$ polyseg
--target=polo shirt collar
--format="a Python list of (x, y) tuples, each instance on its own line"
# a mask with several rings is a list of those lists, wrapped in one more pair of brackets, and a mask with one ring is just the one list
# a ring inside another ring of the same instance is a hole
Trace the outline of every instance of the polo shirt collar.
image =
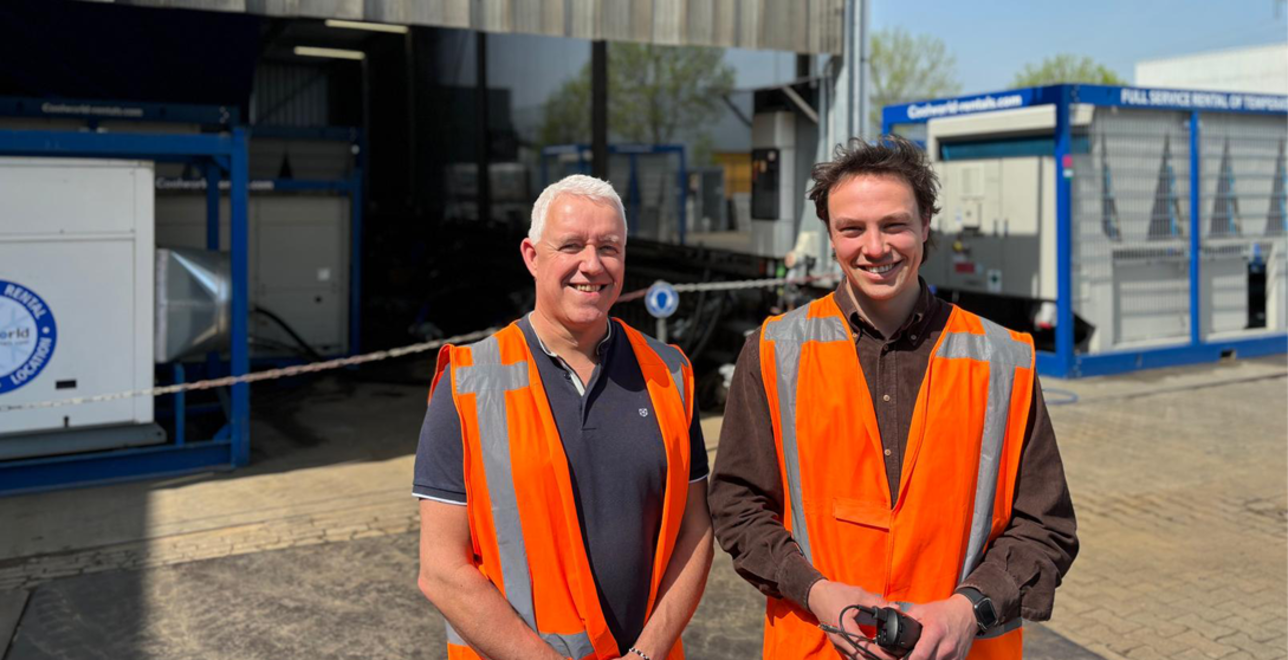
[[(596, 352), (602, 357), (607, 350), (610, 340), (613, 336), (615, 323), (610, 319), (608, 323), (608, 329), (604, 337), (596, 346)], [(544, 353), (552, 357), (558, 358), (559, 356), (545, 345), (543, 341), (532, 325), (531, 319), (532, 311), (527, 316), (527, 321), (532, 330), (532, 334), (537, 340), (539, 346)]]

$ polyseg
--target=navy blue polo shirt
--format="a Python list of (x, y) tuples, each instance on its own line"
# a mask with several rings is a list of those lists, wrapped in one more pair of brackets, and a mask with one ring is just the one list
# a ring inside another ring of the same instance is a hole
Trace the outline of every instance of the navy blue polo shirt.
[[(664, 445), (641, 370), (626, 334), (611, 321), (608, 334), (598, 347), (600, 359), (589, 382), (583, 386), (573, 369), (543, 346), (526, 316), (518, 322), (526, 338), (555, 419), (571, 473), (577, 511), (601, 605), (611, 631), (622, 650), (633, 645), (642, 631), (652, 576), (652, 564), (661, 524), (667, 469)], [(466, 503), (461, 425), (448, 386), (434, 391), (423, 423), (416, 457), (413, 493), (418, 497), (456, 504)], [(696, 406), (690, 431), (691, 453), (690, 482), (708, 477), (708, 462)]]

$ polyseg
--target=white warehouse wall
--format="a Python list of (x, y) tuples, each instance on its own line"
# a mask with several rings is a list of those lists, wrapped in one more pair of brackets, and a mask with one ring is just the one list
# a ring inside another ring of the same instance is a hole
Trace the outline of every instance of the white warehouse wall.
[(1155, 87), (1226, 91), (1288, 95), (1288, 43), (1207, 52), (1176, 57), (1137, 61), (1135, 68), (1135, 85), (1141, 87)]

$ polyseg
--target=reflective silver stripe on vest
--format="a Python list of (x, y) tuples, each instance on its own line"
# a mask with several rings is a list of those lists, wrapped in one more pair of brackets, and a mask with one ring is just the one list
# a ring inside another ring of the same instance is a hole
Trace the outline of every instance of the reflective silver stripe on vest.
[(798, 378), (802, 345), (811, 341), (824, 342), (849, 341), (850, 337), (841, 320), (832, 316), (807, 318), (809, 306), (804, 306), (786, 314), (780, 320), (767, 322), (764, 332), (765, 340), (774, 342), (779, 414), (783, 453), (792, 512), (792, 535), (807, 560), (813, 562), (808, 530), (803, 506), (800, 461), (796, 433), (796, 410)]
[(982, 552), (989, 535), (1001, 455), (1006, 435), (1016, 367), (1028, 368), (1032, 363), (1031, 347), (1027, 343), (1014, 340), (1007, 330), (996, 324), (981, 318), (985, 334), (949, 333), (943, 339), (936, 356), (948, 359), (967, 359), (989, 363), (989, 388), (980, 448), (977, 482), (968, 548), (961, 567), (959, 582), (965, 579), (978, 565), (982, 558)]
[[(472, 346), (473, 365), (454, 369), (456, 391), (460, 394), (475, 394), (481, 448), (497, 543), (506, 599), (525, 622), (556, 650), (568, 657), (581, 658), (593, 652), (593, 647), (586, 632), (569, 635), (545, 634), (537, 630), (531, 586), (531, 577), (523, 536), (511, 465), (505, 392), (524, 388), (530, 384), (527, 361), (506, 365), (501, 364), (499, 341), (494, 335)], [(449, 627), (449, 641), (460, 636)]]
[(663, 361), (671, 375), (679, 393), (682, 405), (687, 415), (688, 408), (687, 404), (683, 368), (686, 360), (679, 350), (648, 335), (644, 335), (648, 345)]

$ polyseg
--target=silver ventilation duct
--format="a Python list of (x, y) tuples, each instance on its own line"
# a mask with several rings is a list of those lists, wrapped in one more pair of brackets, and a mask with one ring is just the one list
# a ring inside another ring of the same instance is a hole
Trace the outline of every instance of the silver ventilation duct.
[(202, 250), (186, 249), (158, 249), (156, 255), (156, 315), (154, 353), (156, 362), (164, 363), (207, 352), (226, 349), (229, 344), (230, 329), (231, 273), (230, 259), (227, 254)]

